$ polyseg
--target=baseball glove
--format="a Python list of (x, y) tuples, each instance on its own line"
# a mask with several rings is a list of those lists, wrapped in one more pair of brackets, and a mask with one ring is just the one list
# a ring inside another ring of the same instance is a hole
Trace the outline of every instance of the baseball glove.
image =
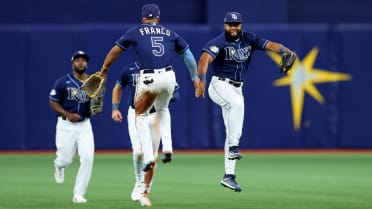
[(285, 73), (286, 75), (289, 70), (290, 70), (296, 59), (296, 57), (295, 53), (290, 51), (290, 52), (283, 53), (281, 60), (280, 67), (280, 73)]
[(102, 76), (97, 73), (96, 73), (89, 76), (82, 85), (81, 87), (86, 93), (90, 98), (94, 98), (100, 96), (104, 91), (106, 80), (106, 78)]
[(102, 112), (103, 106), (103, 102), (105, 90), (105, 86), (103, 86), (100, 90), (96, 95), (96, 96), (91, 98), (90, 101), (90, 112), (91, 116), (95, 115), (101, 112)]
[(99, 113), (102, 112), (103, 106), (103, 101), (105, 90), (106, 77), (101, 76), (97, 73), (96, 73), (89, 76), (82, 85), (81, 87), (86, 93), (90, 98), (90, 111), (91, 115), (94, 115)]

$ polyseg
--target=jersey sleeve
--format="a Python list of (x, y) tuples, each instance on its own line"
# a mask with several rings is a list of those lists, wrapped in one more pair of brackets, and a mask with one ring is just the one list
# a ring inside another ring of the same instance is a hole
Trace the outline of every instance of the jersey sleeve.
[(128, 85), (129, 81), (131, 75), (129, 69), (129, 65), (128, 65), (123, 68), (117, 81), (117, 83), (121, 88), (122, 89), (123, 89)]
[(58, 79), (55, 83), (49, 94), (49, 99), (54, 101), (56, 102), (60, 102), (62, 100), (63, 90), (63, 83), (61, 79)]
[(135, 28), (131, 28), (133, 29), (130, 29), (114, 43), (122, 49), (124, 50), (128, 49), (134, 42), (135, 40), (134, 36), (135, 38), (134, 32)]
[(215, 59), (217, 57), (221, 50), (223, 50), (224, 42), (221, 41), (221, 35), (217, 37), (216, 38), (211, 40), (203, 47), (202, 52), (205, 52), (209, 54)]
[(266, 44), (267, 44), (268, 40), (260, 37), (260, 36), (254, 33), (250, 33), (246, 32), (245, 37), (248, 37), (250, 40), (254, 49), (258, 50), (262, 50), (264, 49)]
[(175, 43), (175, 51), (179, 54), (181, 54), (189, 48), (189, 46), (183, 38), (176, 33), (174, 33), (175, 35), (176, 40)]

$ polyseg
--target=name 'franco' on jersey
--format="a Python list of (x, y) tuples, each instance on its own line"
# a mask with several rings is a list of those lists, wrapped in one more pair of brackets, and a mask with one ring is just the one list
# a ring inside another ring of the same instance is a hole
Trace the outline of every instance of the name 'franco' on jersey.
[(91, 117), (90, 112), (90, 102), (89, 98), (85, 92), (81, 88), (82, 83), (78, 80), (71, 74), (67, 74), (56, 81), (49, 95), (49, 99), (54, 101), (58, 103), (67, 111), (71, 113), (77, 113), (83, 118), (87, 118)]
[(220, 77), (228, 78), (237, 81), (241, 81), (248, 69), (252, 54), (256, 50), (263, 50), (268, 41), (251, 32), (242, 32), (241, 37), (235, 41), (226, 39), (225, 33), (221, 34), (207, 43), (202, 50), (210, 54), (215, 60), (210, 64), (213, 70), (212, 75)]
[(130, 29), (121, 37), (116, 41), (116, 45), (125, 50), (132, 46), (134, 48), (136, 55), (136, 60), (138, 64), (140, 69), (154, 69), (163, 68), (172, 65), (172, 54), (174, 51), (179, 54), (181, 54), (190, 47), (189, 46), (182, 37), (170, 29), (158, 24), (152, 23), (148, 24), (142, 24), (139, 26), (134, 27)]

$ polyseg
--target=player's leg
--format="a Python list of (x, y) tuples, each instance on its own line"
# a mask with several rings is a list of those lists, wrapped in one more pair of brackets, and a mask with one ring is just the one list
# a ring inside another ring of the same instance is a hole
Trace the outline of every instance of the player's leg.
[[(220, 106), (222, 110), (222, 114), (224, 122), (226, 134), (226, 138), (224, 148), (225, 151), (224, 156), (225, 174), (220, 184), (240, 193), (241, 189), (235, 180), (235, 169), (236, 163), (235, 159), (240, 159), (241, 157), (238, 148), (242, 130), (243, 125), (244, 111), (244, 101), (242, 95), (241, 88), (236, 88), (225, 82), (213, 78), (208, 89), (210, 98), (214, 102)], [(234, 150), (235, 152), (231, 152)]]
[(153, 165), (155, 161), (153, 154), (153, 149), (150, 131), (148, 124), (148, 113), (142, 113), (144, 114), (136, 115), (136, 129), (139, 140), (141, 143), (143, 154), (143, 163), (144, 161), (143, 167), (143, 171), (145, 171), (145, 172), (150, 169)]
[(144, 172), (142, 171), (143, 159), (143, 154), (139, 140), (137, 135), (136, 126), (135, 110), (131, 107), (129, 107), (127, 117), (128, 130), (132, 147), (133, 161), (134, 170), (135, 178), (135, 184), (131, 194), (131, 198), (133, 201), (137, 201), (141, 198), (143, 190)]
[(167, 155), (167, 159), (163, 158), (163, 162), (167, 163), (171, 161), (171, 155), (173, 152), (172, 140), (171, 131), (171, 117), (168, 106), (174, 90), (174, 86), (176, 85), (176, 81), (175, 77), (174, 72), (167, 72), (163, 79), (165, 80), (163, 88), (159, 95), (154, 102), (154, 105), (157, 112), (159, 123), (159, 127), (161, 135), (163, 153)]
[(76, 203), (84, 203), (87, 201), (84, 197), (91, 177), (93, 165), (94, 157), (94, 139), (92, 127), (89, 119), (82, 122), (78, 123), (80, 127), (79, 138), (77, 143), (78, 145), (78, 154), (80, 158), (80, 166), (76, 178), (74, 189), (74, 196), (73, 201)]
[[(158, 153), (160, 141), (160, 136), (159, 125), (157, 115), (156, 113), (152, 113), (147, 117), (149, 118), (148, 123), (151, 135), (153, 149), (153, 153), (155, 161), (157, 160)], [(150, 193), (153, 182), (153, 181), (157, 166), (157, 163), (155, 162), (154, 166), (150, 169), (145, 172), (144, 183), (144, 189), (142, 198), (140, 200), (140, 204), (143, 206), (151, 206), (152, 204), (150, 200)]]
[(135, 99), (136, 125), (137, 135), (141, 143), (143, 154), (143, 160), (144, 164), (143, 171), (146, 171), (152, 167), (155, 160), (153, 156), (152, 150), (153, 150), (152, 144), (148, 122), (148, 113), (154, 101), (158, 94), (154, 90), (154, 82), (149, 83), (143, 82), (147, 79), (153, 80), (152, 75), (144, 74), (140, 74), (138, 83), (136, 87)]
[(229, 188), (234, 191), (238, 192), (242, 191), (241, 187), (239, 185), (236, 181), (235, 169), (236, 167), (236, 161), (235, 159), (231, 159), (231, 155), (230, 150), (231, 152), (231, 147), (228, 139), (227, 136), (229, 136), (229, 131), (228, 124), (226, 124), (230, 121), (228, 119), (230, 112), (230, 111), (223, 108), (222, 109), (222, 113), (225, 125), (226, 131), (226, 138), (224, 146), (224, 159), (225, 173), (220, 183), (221, 183), (222, 186)]
[(211, 100), (222, 107), (223, 118), (226, 130), (226, 139), (229, 145), (231, 154), (230, 158), (236, 159), (240, 159), (241, 157), (238, 149), (242, 132), (244, 116), (244, 99), (242, 95), (242, 88), (240, 87), (238, 88), (231, 85), (224, 81), (221, 81), (212, 76), (212, 80), (210, 84), (208, 89)]
[(54, 174), (56, 183), (64, 183), (64, 169), (72, 163), (74, 156), (76, 152), (76, 136), (75, 138), (77, 128), (76, 125), (70, 122), (59, 117), (57, 122), (56, 129), (56, 142), (55, 140), (57, 150), (56, 153), (56, 159), (54, 160), (55, 172)]

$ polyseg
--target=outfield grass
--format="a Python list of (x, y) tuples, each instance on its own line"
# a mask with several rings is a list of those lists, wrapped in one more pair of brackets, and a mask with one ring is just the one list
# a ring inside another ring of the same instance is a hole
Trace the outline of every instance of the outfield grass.
[[(171, 209), (337, 209), (372, 209), (372, 154), (254, 154), (247, 152), (237, 166), (237, 180), (243, 189), (242, 193), (235, 193), (219, 185), (223, 172), (223, 154), (192, 154), (176, 153), (171, 164), (159, 164), (152, 190), (151, 197), (153, 204), (152, 208)], [(87, 194), (88, 203), (83, 205), (72, 204), (72, 192), (74, 181), (78, 166), (78, 159), (65, 171), (65, 183), (61, 185), (55, 184), (53, 174), (53, 154), (32, 154), (28, 155), (0, 154), (0, 209), (123, 209), (140, 208), (139, 204), (130, 201), (130, 194), (134, 181), (131, 154), (97, 154), (95, 158), (94, 171)]]

